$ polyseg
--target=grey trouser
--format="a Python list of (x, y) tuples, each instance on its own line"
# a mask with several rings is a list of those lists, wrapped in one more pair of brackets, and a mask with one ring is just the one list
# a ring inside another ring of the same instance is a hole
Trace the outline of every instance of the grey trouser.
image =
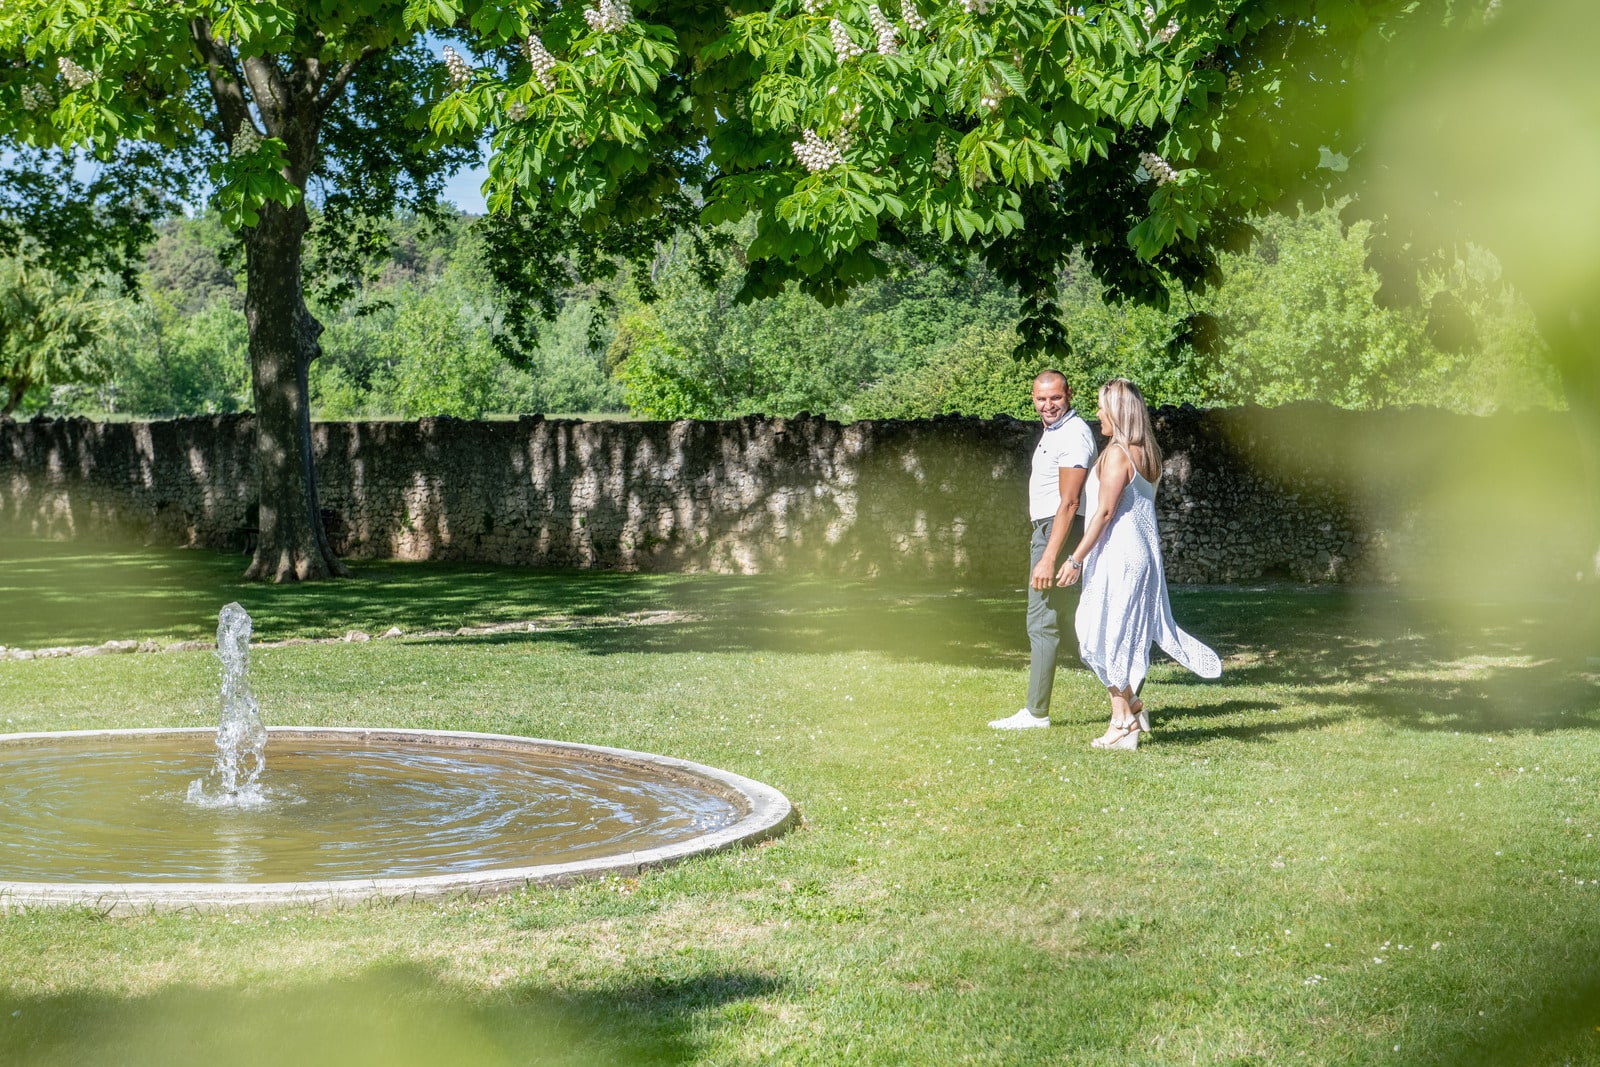
[[(1059, 646), (1061, 641), (1060, 624), (1063, 617), (1067, 621), (1072, 648), (1076, 649), (1076, 635), (1072, 625), (1077, 586), (1065, 588), (1053, 586), (1042, 592), (1032, 587), (1031, 576), (1049, 541), (1054, 520), (1047, 520), (1034, 527), (1030, 543), (1027, 625), (1031, 656), (1029, 684), (1026, 708), (1038, 717), (1049, 716)], [(1069, 551), (1081, 534), (1079, 521), (1075, 519), (1064, 548)]]

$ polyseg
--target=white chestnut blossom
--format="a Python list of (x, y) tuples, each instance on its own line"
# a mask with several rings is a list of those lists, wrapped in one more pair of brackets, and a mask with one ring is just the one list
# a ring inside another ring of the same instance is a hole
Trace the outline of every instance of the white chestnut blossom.
[(983, 15), (987, 14), (990, 6), (989, 0), (959, 0), (964, 11), (968, 14), (974, 14)]
[(236, 158), (247, 156), (255, 153), (260, 149), (262, 140), (254, 127), (251, 123), (247, 122), (240, 127), (231, 144), (231, 155)]
[(1161, 186), (1177, 178), (1177, 172), (1166, 160), (1152, 152), (1141, 152), (1139, 158), (1142, 166), (1146, 173)]
[(445, 45), (442, 50), (444, 63), (448, 71), (451, 82), (454, 87), (459, 88), (469, 83), (473, 75), (473, 68), (451, 45)]
[(55, 102), (53, 95), (43, 86), (32, 83), (21, 86), (21, 97), (23, 108), (30, 112), (53, 109)]
[(616, 33), (633, 21), (631, 7), (627, 0), (598, 0), (597, 6), (584, 10), (584, 17), (591, 29), (597, 32)]
[(877, 39), (876, 49), (879, 55), (888, 56), (897, 54), (899, 50), (896, 28), (885, 16), (877, 4), (871, 4), (868, 8), (869, 21)]
[(57, 63), (59, 71), (72, 90), (82, 89), (96, 80), (96, 75), (80, 66), (68, 57), (58, 57)]
[(1483, 21), (1487, 23), (1493, 20), (1499, 15), (1501, 7), (1501, 0), (1490, 0), (1485, 8), (1483, 15)]
[(925, 32), (928, 26), (928, 22), (920, 13), (911, 0), (902, 0), (901, 8), (902, 18), (908, 30), (915, 33)]
[(538, 36), (530, 34), (524, 46), (524, 52), (537, 80), (548, 90), (554, 90), (556, 86), (553, 70), (556, 60), (547, 50)]
[(829, 27), (832, 44), (838, 60), (841, 63), (860, 56), (864, 53), (865, 49), (854, 42), (850, 36), (843, 22), (837, 18), (831, 18)]
[(803, 10), (806, 14), (813, 15), (820, 14), (825, 4), (825, 0), (801, 0), (801, 5)]
[[(1167, 25), (1154, 33), (1159, 43), (1167, 43), (1175, 37), (1179, 31), (1179, 24), (1174, 20), (1170, 20)], [(1144, 9), (1145, 21), (1147, 26), (1153, 26), (1158, 14), (1152, 6), (1146, 5)]]
[(514, 101), (506, 107), (506, 115), (509, 122), (518, 123), (525, 121), (528, 116), (527, 107), (519, 101)]
[(843, 151), (837, 144), (821, 139), (812, 128), (803, 131), (802, 139), (792, 143), (792, 149), (797, 160), (812, 174), (821, 172), (843, 163)]
[(1236, 92), (1242, 88), (1242, 76), (1237, 72), (1231, 72), (1228, 77), (1227, 83), (1228, 90)]
[(954, 159), (947, 137), (942, 133), (938, 139), (935, 146), (932, 159), (932, 169), (942, 177), (949, 177), (954, 169)]

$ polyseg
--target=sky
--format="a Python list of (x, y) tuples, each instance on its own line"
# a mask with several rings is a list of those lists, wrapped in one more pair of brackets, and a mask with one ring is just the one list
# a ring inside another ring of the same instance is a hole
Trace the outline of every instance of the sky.
[(485, 210), (485, 201), (479, 189), (487, 176), (487, 168), (481, 162), (478, 166), (460, 171), (448, 180), (442, 198), (453, 203), (462, 211), (471, 214), (483, 214)]

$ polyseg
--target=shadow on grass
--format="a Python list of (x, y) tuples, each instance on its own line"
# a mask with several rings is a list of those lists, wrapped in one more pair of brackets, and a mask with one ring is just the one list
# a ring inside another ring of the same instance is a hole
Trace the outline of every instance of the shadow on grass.
[[(1185, 590), (1173, 593), (1174, 611), (1181, 625), (1214, 646), (1228, 663), (1221, 683), (1200, 683), (1171, 666), (1156, 667), (1153, 702), (1162, 718), (1182, 718), (1183, 725), (1166, 736), (1252, 740), (1321, 727), (1345, 715), (1370, 716), (1422, 731), (1492, 732), (1513, 729), (1560, 730), (1600, 726), (1600, 689), (1563, 625), (1564, 604), (1554, 603), (1511, 606), (1422, 601), (1390, 591), (1282, 588)], [(929, 592), (864, 583), (787, 582), (747, 579), (701, 595), (698, 618), (648, 626), (600, 626), (554, 631), (437, 638), (438, 643), (466, 645), (556, 644), (598, 656), (622, 653), (877, 653), (899, 661), (1024, 671), (1027, 661), (1019, 590)], [(1234, 727), (1220, 720), (1279, 707), (1261, 694), (1283, 693), (1285, 704), (1328, 708), (1320, 715)], [(1063, 648), (1063, 669), (1077, 669), (1073, 655)], [(1180, 695), (1168, 687), (1174, 679), (1184, 683)]]
[[(431, 639), (464, 645), (558, 644), (594, 655), (754, 652), (805, 654), (872, 652), (903, 662), (1024, 671), (1027, 659), (1021, 588), (953, 589), (943, 585), (773, 576), (653, 575), (587, 571), (542, 571), (468, 564), (356, 563), (356, 580), (281, 586), (241, 583), (242, 557), (203, 552), (95, 549), (49, 542), (0, 542), (0, 600), (25, 608), (0, 614), (0, 643), (28, 647), (146, 637), (206, 638), (214, 632), (217, 609), (236, 598), (253, 614), (259, 639), (335, 636), (353, 628), (379, 634), (393, 626), (410, 633), (552, 617), (594, 618), (594, 625), (561, 630)], [(1376, 717), (1418, 730), (1590, 729), (1600, 716), (1600, 691), (1573, 605), (1555, 598), (1494, 604), (1409, 596), (1394, 590), (1292, 587), (1175, 589), (1172, 602), (1179, 624), (1215, 647), (1228, 661), (1223, 682), (1186, 688), (1190, 725), (1198, 736), (1268, 736), (1296, 728), (1293, 721), (1244, 730), (1219, 722), (1201, 730), (1195, 720), (1262, 708), (1261, 692), (1281, 689), (1290, 703)], [(679, 621), (645, 626), (607, 625), (604, 618), (649, 611), (679, 612)], [(1299, 728), (1318, 728), (1329, 720), (1320, 715)], [(1075, 670), (1069, 643), (1061, 662)]]
[(433, 1067), (438, 1064), (513, 1065), (663, 1067), (689, 1062), (701, 1054), (692, 1034), (704, 1030), (708, 1014), (734, 1020), (779, 986), (774, 979), (757, 974), (717, 972), (684, 978), (640, 978), (620, 989), (556, 994), (531, 983), (506, 985), (491, 996), (465, 994), (417, 967), (384, 968), (354, 978), (268, 990), (176, 987), (145, 997), (120, 998), (73, 993), (36, 997), (1, 994), (0, 1061), (15, 1067), (69, 1067), (89, 1063), (114, 1063), (131, 1067), (281, 1067)]
[(1497, 1025), (1453, 1048), (1439, 1050), (1434, 1062), (1451, 1067), (1536, 1067), (1556, 1063), (1592, 1063), (1600, 1044), (1600, 968), (1592, 962), (1547, 989), (1544, 994), (1519, 1009), (1496, 1013)]

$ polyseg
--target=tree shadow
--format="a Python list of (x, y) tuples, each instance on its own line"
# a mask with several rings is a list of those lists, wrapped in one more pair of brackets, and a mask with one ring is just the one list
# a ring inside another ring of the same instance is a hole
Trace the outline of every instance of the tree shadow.
[(528, 979), (504, 984), (490, 993), (463, 990), (414, 965), (380, 967), (355, 977), (276, 988), (178, 986), (137, 998), (77, 992), (31, 996), (0, 992), (7, 1025), (0, 1028), (0, 1061), (18, 1067), (64, 1067), (87, 1063), (114, 1063), (128, 1067), (279, 1067), (428, 1067), (449, 1062), (482, 1065), (667, 1067), (692, 1061), (702, 1055), (696, 1035), (705, 1032), (707, 1014), (721, 1011), (731, 1019), (781, 988), (776, 978), (748, 972), (716, 971), (685, 978), (639, 978), (617, 989), (556, 992)]
[(457, 634), (422, 640), (465, 645), (557, 644), (599, 656), (626, 653), (747, 653), (830, 654), (870, 652), (898, 661), (969, 667), (1026, 667), (1027, 650), (1021, 591), (967, 590), (928, 592), (926, 587), (907, 587), (878, 582), (845, 583), (814, 581), (780, 583), (745, 579), (703, 586), (673, 599), (680, 618), (644, 625), (608, 622), (524, 632)]
[[(259, 640), (338, 636), (349, 630), (449, 633), (416, 641), (471, 645), (557, 644), (598, 656), (622, 653), (874, 653), (898, 662), (1023, 671), (1027, 661), (1022, 588), (1008, 584), (957, 588), (925, 582), (696, 574), (685, 575), (533, 570), (477, 564), (357, 563), (360, 581), (267, 586), (238, 581), (238, 558), (199, 552), (95, 551), (44, 542), (6, 545), (0, 597), (30, 609), (0, 615), (0, 643), (33, 647), (172, 633), (208, 639), (220, 605), (236, 598), (251, 612)], [(1171, 600), (1178, 623), (1217, 650), (1228, 664), (1222, 683), (1192, 689), (1193, 714), (1215, 719), (1241, 689), (1283, 689), (1291, 702), (1373, 717), (1418, 730), (1574, 729), (1596, 726), (1600, 694), (1574, 598), (1548, 597), (1496, 602), (1411, 594), (1408, 590), (1270, 584), (1258, 587), (1174, 587)], [(457, 633), (476, 624), (548, 621), (534, 632)], [(1076, 670), (1069, 627), (1060, 659), (1065, 670)], [(652, 625), (626, 625), (642, 613), (660, 613)]]
[[(1182, 710), (1164, 698), (1157, 702), (1160, 716), (1185, 722), (1168, 737), (1262, 739), (1352, 716), (1381, 719), (1414, 731), (1589, 730), (1600, 724), (1600, 683), (1564, 623), (1568, 606), (1560, 601), (1476, 604), (1412, 597), (1394, 590), (1265, 588), (1175, 590), (1173, 607), (1180, 624), (1216, 648), (1227, 664), (1221, 684), (1184, 685)], [(621, 653), (876, 653), (897, 661), (998, 669), (1026, 669), (1027, 655), (1019, 591), (1006, 589), (940, 591), (866, 583), (765, 584), (753, 581), (699, 589), (689, 618), (650, 626), (603, 625), (537, 632), (452, 636), (436, 640), (467, 645), (557, 644), (599, 656)], [(1287, 703), (1328, 709), (1326, 713), (1244, 726), (1221, 725), (1220, 718), (1273, 709), (1270, 699), (1238, 696), (1239, 690), (1285, 690)], [(1186, 677), (1157, 654), (1153, 674), (1161, 688)], [(1064, 670), (1077, 669), (1067, 645), (1061, 654)]]
[(1558, 980), (1545, 983), (1538, 997), (1524, 1003), (1522, 1008), (1495, 1012), (1495, 1024), (1449, 1048), (1438, 1049), (1429, 1061), (1454, 1067), (1528, 1067), (1556, 1063), (1594, 1062), (1595, 1050), (1600, 1041), (1600, 967), (1591, 961)]

